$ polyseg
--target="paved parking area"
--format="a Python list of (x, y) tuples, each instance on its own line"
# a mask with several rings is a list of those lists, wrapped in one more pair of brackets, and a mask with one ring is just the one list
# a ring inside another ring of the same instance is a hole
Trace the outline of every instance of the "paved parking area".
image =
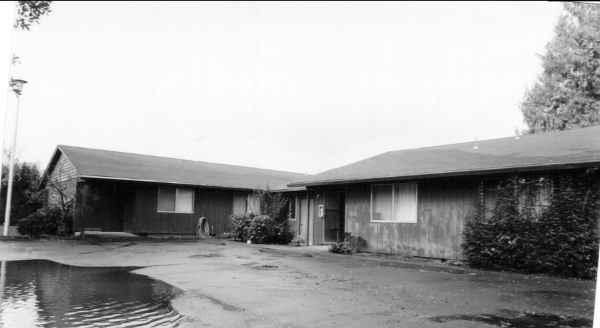
[(330, 254), (323, 249), (252, 245), (222, 240), (190, 241), (174, 241), (130, 240), (118, 242), (57, 240), (53, 241), (0, 241), (0, 260), (47, 259), (71, 265), (100, 266), (143, 266), (135, 272), (166, 281), (184, 292), (173, 301), (174, 308), (186, 316), (183, 326), (196, 327), (463, 327), (592, 327), (595, 282), (554, 278), (543, 276), (481, 271), (420, 261), (400, 261), (370, 257)]

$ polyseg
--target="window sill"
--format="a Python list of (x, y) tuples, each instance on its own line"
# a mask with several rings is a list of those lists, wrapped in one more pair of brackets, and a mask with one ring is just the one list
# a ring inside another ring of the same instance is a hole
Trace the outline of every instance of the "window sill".
[(370, 220), (370, 223), (383, 223), (400, 224), (416, 224), (419, 222), (415, 221), (409, 221), (411, 222), (405, 221), (395, 221), (377, 220)]
[(194, 212), (184, 212), (168, 211), (157, 211), (157, 213), (161, 213), (176, 214), (194, 214)]

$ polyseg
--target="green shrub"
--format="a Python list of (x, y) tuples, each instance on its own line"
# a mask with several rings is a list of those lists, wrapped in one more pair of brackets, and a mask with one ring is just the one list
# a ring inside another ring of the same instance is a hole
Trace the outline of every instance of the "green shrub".
[(250, 240), (254, 243), (262, 244), (263, 243), (269, 243), (271, 238), (274, 234), (275, 221), (268, 216), (264, 215), (256, 215), (250, 222), (247, 228), (247, 240)]
[(482, 212), (467, 219), (464, 234), (463, 252), (470, 265), (483, 268), (506, 269), (529, 273), (538, 273), (581, 278), (595, 278), (598, 255), (598, 195), (591, 182), (592, 178), (589, 174), (562, 176), (555, 180), (550, 205), (541, 213), (530, 208), (531, 204), (518, 202), (524, 198), (519, 191), (524, 183), (522, 179), (511, 178), (498, 187), (498, 199), (492, 217), (485, 223)]
[(280, 193), (275, 193), (268, 190), (259, 190), (254, 192), (260, 201), (260, 211), (262, 215), (266, 215), (275, 220), (276, 222), (281, 223), (288, 220), (288, 215), (288, 200)]
[(277, 243), (282, 244), (289, 243), (293, 236), (288, 230), (287, 226), (287, 221), (282, 223), (277, 222), (267, 215), (262, 215), (247, 214), (243, 215), (232, 215), (232, 223), (233, 229), (232, 234), (235, 239), (243, 241), (247, 241), (249, 240), (253, 243)]
[(289, 230), (289, 225), (287, 215), (287, 200), (279, 193), (274, 193), (268, 190), (264, 191), (256, 191), (255, 194), (260, 200), (260, 204), (261, 216), (251, 213), (239, 215), (232, 215), (232, 234), (235, 239), (245, 241), (249, 240), (253, 243), (269, 243), (286, 244), (290, 242), (294, 236)]
[(232, 234), (234, 239), (244, 241), (248, 241), (248, 228), (255, 214), (235, 214), (231, 216), (232, 226)]
[(17, 229), (19, 233), (33, 238), (37, 238), (43, 235), (56, 235), (63, 236), (73, 234), (73, 224), (72, 215), (69, 213), (64, 213), (60, 208), (46, 208), (44, 209), (40, 209), (24, 218), (20, 219), (18, 223)]

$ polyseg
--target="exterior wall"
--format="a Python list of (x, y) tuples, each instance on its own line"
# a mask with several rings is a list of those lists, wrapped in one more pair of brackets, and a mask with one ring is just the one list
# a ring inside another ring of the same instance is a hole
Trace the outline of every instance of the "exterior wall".
[(75, 196), (76, 192), (77, 178), (77, 171), (73, 165), (64, 154), (61, 154), (53, 170), (48, 174), (48, 182), (46, 188), (46, 201), (49, 206), (59, 206), (63, 200), (66, 201), (72, 200)]
[[(309, 245), (318, 245), (342, 240), (344, 232), (344, 213), (345, 209), (342, 202), (344, 200), (339, 198), (343, 191), (337, 190), (312, 190), (308, 191), (300, 191), (288, 194), (290, 198), (292, 194), (295, 199), (296, 207), (295, 212), (295, 220), (290, 220), (290, 229), (295, 235), (301, 237)], [(319, 216), (319, 207), (323, 205), (323, 217)]]
[(311, 211), (314, 207), (312, 204), (314, 203), (314, 199), (311, 199), (310, 192), (304, 191), (296, 193), (296, 220), (291, 221), (290, 224), (291, 230), (295, 235), (304, 240), (305, 244), (306, 243), (310, 242), (309, 235), (309, 230), (310, 226), (309, 223), (312, 218)]
[(300, 233), (301, 226), (300, 213), (301, 209), (300, 208), (300, 198), (305, 193), (301, 192), (292, 191), (294, 192), (284, 192), (283, 195), (288, 201), (293, 203), (293, 212), (288, 211), (288, 226), (290, 231), (294, 236), (298, 236)]
[(159, 184), (131, 183), (95, 180), (88, 180), (77, 183), (77, 199), (75, 215), (75, 231), (81, 231), (82, 226), (88, 229), (99, 229), (103, 231), (124, 231), (141, 234), (195, 234), (198, 222), (201, 217), (207, 218), (212, 233), (218, 236), (231, 230), (230, 218), (233, 213), (243, 214), (253, 210), (247, 203), (251, 202), (252, 191), (237, 191), (228, 189), (210, 188), (194, 188), (194, 213), (170, 213), (157, 211)]
[(365, 184), (349, 186), (346, 190), (346, 207), (345, 211), (346, 231), (362, 238), (366, 241), (368, 251), (386, 253), (437, 258), (456, 259), (462, 259), (461, 245), (464, 222), (466, 217), (475, 213), (478, 205), (478, 193), (479, 179), (458, 178), (456, 179), (435, 179), (418, 181), (418, 198), (417, 223), (386, 223), (370, 221), (370, 184)]
[(171, 213), (157, 212), (157, 185), (140, 185), (135, 188), (135, 192), (133, 210), (134, 214), (133, 221), (133, 229), (135, 233), (178, 234), (195, 234), (198, 221), (201, 217), (206, 217), (212, 232), (217, 235), (230, 231), (230, 217), (233, 212), (234, 191), (222, 189), (204, 188), (194, 188), (194, 213)]
[[(463, 259), (461, 246), (465, 221), (468, 217), (475, 215), (480, 209), (489, 212), (494, 208), (496, 195), (494, 189), (495, 184), (510, 176), (506, 174), (475, 177), (464, 177), (429, 179), (417, 181), (418, 189), (417, 223), (402, 223), (370, 222), (371, 202), (371, 184), (358, 184), (346, 186), (345, 230), (355, 236), (359, 236), (365, 240), (367, 245), (367, 251), (403, 255), (450, 259)], [(530, 179), (544, 177), (557, 178), (563, 171), (546, 171), (548, 172), (525, 173), (519, 175)], [(594, 182), (600, 194), (600, 175), (594, 175)]]

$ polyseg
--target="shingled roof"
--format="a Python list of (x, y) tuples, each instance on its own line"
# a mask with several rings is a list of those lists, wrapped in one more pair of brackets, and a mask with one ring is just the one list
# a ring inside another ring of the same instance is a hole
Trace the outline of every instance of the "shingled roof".
[(600, 165), (600, 126), (570, 130), (487, 140), (388, 152), (344, 166), (326, 171), (292, 183), (288, 186), (310, 186), (395, 179), (410, 179), (440, 176), (450, 176), (522, 171), (546, 169)]
[(287, 183), (296, 180), (305, 179), (307, 175), (298, 173), (215, 163), (196, 161), (130, 153), (59, 145), (56, 150), (48, 166), (45, 176), (51, 172), (61, 153), (65, 155), (75, 168), (79, 178), (86, 178), (129, 181), (163, 183), (241, 189), (264, 189), (268, 187), (273, 190), (290, 190), (299, 188), (287, 188)]

